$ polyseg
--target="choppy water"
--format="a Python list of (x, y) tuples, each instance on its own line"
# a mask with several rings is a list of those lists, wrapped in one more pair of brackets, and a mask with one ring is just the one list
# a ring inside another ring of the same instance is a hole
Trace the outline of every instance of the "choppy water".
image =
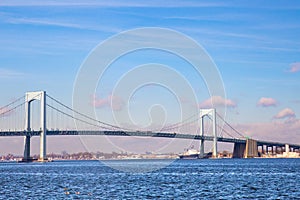
[[(111, 168), (98, 161), (66, 161), (46, 163), (0, 163), (0, 199), (112, 199), (222, 199), (300, 199), (300, 159), (222, 159), (218, 160), (177, 160), (167, 167), (148, 173), (131, 173), (119, 171)], [(134, 166), (138, 168), (145, 168), (154, 166), (158, 166), (164, 161), (158, 160), (128, 160), (126, 161), (109, 161), (109, 164), (118, 167)]]

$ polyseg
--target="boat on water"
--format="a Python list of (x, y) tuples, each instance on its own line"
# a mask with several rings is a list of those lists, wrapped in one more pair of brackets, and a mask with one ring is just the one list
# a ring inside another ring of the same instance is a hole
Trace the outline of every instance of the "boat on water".
[(208, 158), (212, 157), (212, 152), (206, 153), (205, 153), (202, 158), (200, 155), (200, 152), (194, 149), (187, 149), (185, 152), (178, 155), (180, 159), (201, 159)]
[(194, 149), (189, 149), (183, 153), (178, 155), (180, 159), (198, 159), (200, 155), (200, 152)]

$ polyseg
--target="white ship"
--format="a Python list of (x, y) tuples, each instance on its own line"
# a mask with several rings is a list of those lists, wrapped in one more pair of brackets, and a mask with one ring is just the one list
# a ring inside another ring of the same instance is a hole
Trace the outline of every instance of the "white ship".
[(200, 151), (198, 151), (194, 149), (193, 150), (193, 145), (190, 149), (186, 149), (186, 151), (185, 152), (178, 155), (180, 159), (194, 159), (207, 158), (211, 158), (212, 156), (212, 152), (206, 153), (202, 156), (204, 157), (200, 157)]
[(194, 149), (188, 149), (187, 151), (183, 153), (178, 155), (180, 159), (198, 159), (200, 155), (200, 152)]

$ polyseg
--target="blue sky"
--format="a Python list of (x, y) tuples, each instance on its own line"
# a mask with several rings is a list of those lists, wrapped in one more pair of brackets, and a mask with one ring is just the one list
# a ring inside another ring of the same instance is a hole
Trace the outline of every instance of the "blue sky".
[[(224, 104), (233, 103), (228, 110), (228, 120), (247, 134), (258, 138), (287, 140), (300, 143), (300, 124), (299, 120), (300, 110), (300, 1), (294, 1), (202, 1), (90, 1), (21, 1), (1, 0), (0, 5), (0, 85), (1, 94), (0, 105), (4, 105), (12, 99), (22, 96), (25, 91), (45, 90), (50, 94), (70, 105), (72, 101), (73, 84), (82, 63), (96, 45), (110, 37), (123, 31), (135, 28), (150, 27), (159, 27), (172, 29), (180, 32), (194, 39), (204, 48), (214, 61), (218, 68), (222, 77), (226, 91), (226, 99), (215, 99), (216, 103)], [(151, 53), (143, 57), (128, 56), (120, 65), (127, 66), (135, 66), (143, 63), (156, 62), (167, 63), (186, 76), (196, 92), (203, 90), (203, 82), (185, 67), (184, 62), (176, 61), (169, 55)], [(110, 95), (114, 78), (106, 79), (106, 91), (97, 91), (98, 98), (103, 100)], [(114, 67), (110, 73), (117, 77), (129, 69)], [(210, 98), (206, 92), (197, 95), (199, 105)], [(100, 107), (98, 112), (106, 112), (104, 107)], [(141, 97), (143, 93), (139, 93), (136, 98)]]

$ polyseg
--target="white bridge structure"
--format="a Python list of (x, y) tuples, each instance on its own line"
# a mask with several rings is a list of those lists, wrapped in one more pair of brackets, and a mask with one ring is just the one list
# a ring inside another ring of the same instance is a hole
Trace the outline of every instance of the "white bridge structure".
[[(98, 120), (77, 111), (46, 94), (45, 90), (44, 91), (28, 92), (23, 96), (8, 104), (0, 108), (0, 137), (19, 136), (24, 136), (24, 154), (23, 161), (28, 162), (33, 161), (30, 151), (30, 143), (31, 137), (40, 136), (40, 152), (38, 161), (43, 162), (47, 161), (47, 154), (46, 150), (47, 140), (47, 136), (60, 135), (58, 136), (69, 135), (78, 135), (121, 136), (158, 137), (182, 139), (199, 140), (200, 151), (199, 158), (203, 158), (205, 154), (204, 149), (204, 142), (211, 141), (213, 145), (212, 150), (212, 157), (217, 159), (218, 155), (217, 147), (219, 142), (234, 143), (233, 158), (249, 158), (256, 157), (267, 152), (272, 153), (287, 151), (285, 152), (295, 151), (299, 152), (300, 145), (281, 142), (274, 142), (249, 139), (235, 129), (218, 114), (215, 109), (200, 109), (199, 114), (189, 121), (185, 121), (166, 126), (159, 130), (141, 131), (131, 130), (127, 128), (121, 127)], [(61, 121), (62, 116), (70, 120), (76, 120), (91, 128), (78, 130), (76, 129), (68, 130), (58, 127), (47, 127), (49, 120), (54, 120)], [(38, 130), (34, 130), (32, 123), (32, 117), (34, 113), (32, 109), (32, 105), (36, 100), (39, 104), (39, 110), (40, 112)], [(200, 123), (200, 133), (186, 132), (179, 132), (177, 130), (192, 123)], [(204, 124), (205, 117), (212, 121), (212, 134), (208, 134)], [(217, 119), (222, 120), (227, 128), (218, 126)], [(47, 117), (47, 112), (55, 112), (56, 116)], [(48, 104), (48, 100), (52, 102)], [(74, 115), (76, 112), (76, 118)], [(57, 116), (59, 113), (60, 117)], [(25, 129), (24, 127), (25, 120)]]

